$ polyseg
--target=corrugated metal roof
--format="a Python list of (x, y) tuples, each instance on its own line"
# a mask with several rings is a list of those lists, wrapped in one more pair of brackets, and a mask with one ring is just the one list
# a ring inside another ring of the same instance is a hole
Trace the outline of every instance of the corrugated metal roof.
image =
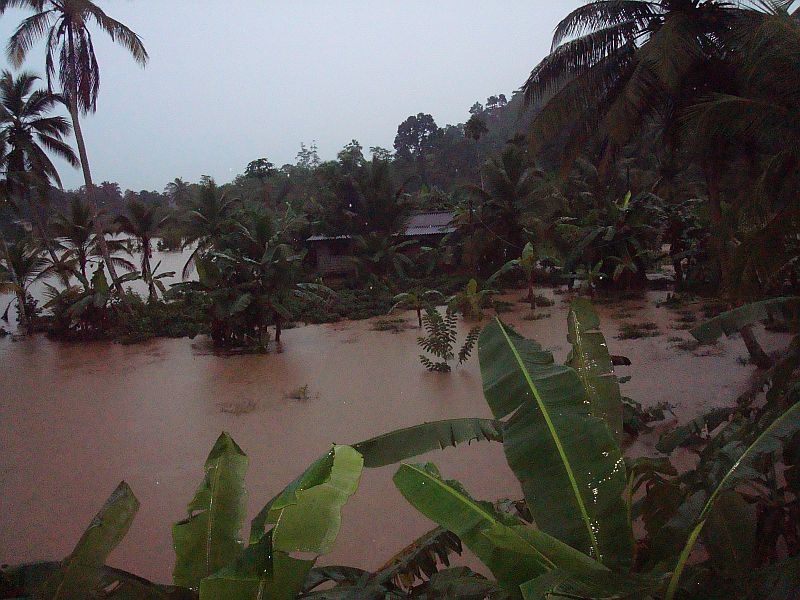
[[(430, 235), (439, 235), (454, 232), (455, 228), (452, 223), (454, 217), (454, 213), (450, 211), (436, 211), (413, 214), (409, 219), (403, 235), (408, 237)], [(307, 241), (315, 241), (345, 239), (349, 239), (353, 236), (348, 235), (330, 236), (315, 235), (307, 238)]]

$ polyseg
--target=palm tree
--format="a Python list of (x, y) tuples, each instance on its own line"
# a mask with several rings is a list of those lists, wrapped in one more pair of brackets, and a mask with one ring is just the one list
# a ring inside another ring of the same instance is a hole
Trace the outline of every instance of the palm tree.
[(409, 214), (410, 206), (407, 195), (402, 187), (396, 188), (392, 179), (390, 163), (373, 156), (372, 162), (363, 166), (355, 178), (354, 185), (356, 196), (357, 206), (351, 208), (358, 216), (360, 230), (366, 233), (394, 234), (401, 230), (404, 226)]
[(145, 205), (138, 201), (134, 200), (127, 203), (126, 210), (127, 214), (119, 215), (115, 221), (120, 231), (129, 235), (137, 240), (141, 254), (141, 277), (147, 283), (149, 291), (149, 302), (157, 299), (156, 283), (150, 261), (152, 257), (152, 239), (157, 236), (170, 217), (160, 217), (158, 207)]
[(531, 140), (534, 148), (561, 135), (565, 141), (563, 161), (568, 166), (589, 140), (599, 136), (605, 146), (604, 161), (607, 165), (618, 149), (640, 130), (645, 120), (655, 117), (663, 118), (668, 137), (672, 133), (675, 117), (683, 108), (708, 91), (726, 88), (729, 70), (724, 59), (729, 49), (728, 34), (742, 10), (725, 0), (621, 0), (617, 1), (593, 1), (575, 10), (559, 23), (554, 34), (552, 51), (532, 72), (523, 87), (526, 102), (544, 105), (532, 123)]
[(190, 184), (181, 178), (175, 178), (174, 180), (166, 185), (164, 192), (170, 199), (174, 206), (186, 206), (189, 204), (192, 197)]
[(213, 179), (208, 179), (201, 184), (197, 194), (190, 199), (189, 208), (185, 216), (183, 225), (185, 234), (184, 247), (196, 242), (195, 249), (187, 260), (182, 272), (183, 279), (187, 278), (197, 256), (212, 247), (215, 241), (220, 239), (233, 225), (232, 215), (239, 202), (237, 198), (228, 198), (226, 194), (220, 191)]
[[(45, 276), (45, 262), (41, 257), (41, 249), (37, 241), (30, 237), (23, 237), (10, 244), (3, 238), (0, 247), (0, 293), (15, 293), (20, 324), (23, 330), (28, 333), (32, 333), (33, 319), (27, 299), (29, 286), (35, 281)], [(7, 314), (8, 307), (4, 314)]]
[(479, 219), (481, 228), (493, 242), (495, 256), (491, 257), (493, 261), (506, 258), (510, 249), (516, 253), (522, 250), (524, 219), (535, 209), (540, 209), (533, 203), (534, 193), (540, 186), (542, 179), (542, 172), (529, 164), (524, 152), (516, 144), (509, 144), (500, 155), (487, 162), (483, 169), (485, 181), (484, 188), (472, 185), (467, 187), (468, 192), (479, 201), (480, 206), (476, 207), (470, 206), (468, 220)]
[(800, 21), (778, 2), (763, 5), (763, 10), (747, 10), (737, 23), (733, 33), (737, 46), (736, 93), (713, 93), (700, 98), (698, 102), (684, 111), (681, 126), (691, 145), (700, 154), (712, 152), (716, 147), (745, 146), (764, 159), (756, 195), (761, 198), (771, 198), (778, 203), (792, 204), (796, 199), (798, 165), (800, 160)]
[(414, 240), (399, 241), (396, 238), (376, 233), (372, 233), (367, 235), (354, 237), (355, 255), (352, 260), (358, 274), (367, 276), (371, 279), (385, 283), (390, 271), (394, 273), (400, 279), (405, 278), (406, 270), (414, 265), (413, 260), (402, 251), (418, 242)]
[[(58, 214), (51, 220), (50, 227), (51, 234), (58, 239), (59, 247), (63, 250), (61, 261), (70, 260), (75, 262), (76, 269), (84, 279), (88, 279), (88, 267), (92, 263), (102, 259), (99, 239), (96, 230), (97, 215), (88, 201), (77, 194), (71, 197), (69, 206), (66, 212)], [(117, 240), (107, 240), (107, 246), (111, 255), (111, 259), (115, 266), (131, 272), (135, 266), (129, 261), (114, 254), (128, 251), (126, 244)], [(103, 231), (103, 238), (108, 231), (105, 226), (101, 226)]]
[[(94, 205), (94, 187), (79, 116), (96, 110), (100, 79), (99, 65), (96, 57), (89, 25), (94, 22), (114, 40), (128, 50), (136, 62), (143, 66), (148, 62), (148, 55), (139, 36), (123, 24), (108, 16), (92, 0), (0, 0), (0, 16), (10, 7), (19, 7), (31, 9), (35, 13), (23, 20), (9, 41), (7, 51), (10, 62), (16, 67), (21, 66), (34, 43), (40, 39), (46, 38), (46, 70), (48, 86), (52, 92), (56, 71), (56, 54), (58, 54), (58, 77), (62, 94), (66, 100), (70, 113), (89, 199)], [(96, 231), (105, 262), (120, 297), (124, 298), (124, 291), (118, 277), (98, 221)]]
[[(489, 131), (485, 121), (478, 116), (478, 114), (472, 114), (470, 118), (464, 125), (464, 136), (475, 141), (475, 147), (476, 163), (480, 166), (480, 162), (479, 139)], [(484, 187), (483, 170), (478, 168), (481, 181), (481, 187)]]
[(53, 262), (57, 262), (55, 252), (45, 229), (39, 208), (33, 201), (34, 190), (38, 191), (41, 201), (46, 198), (48, 185), (52, 182), (61, 187), (60, 176), (45, 150), (51, 152), (74, 166), (79, 164), (72, 149), (63, 139), (71, 130), (68, 121), (60, 116), (48, 116), (59, 103), (63, 103), (63, 98), (44, 90), (34, 89), (39, 77), (25, 71), (15, 77), (8, 71), (3, 71), (0, 77), (0, 136), (6, 144), (6, 151), (1, 159), (6, 172), (5, 190), (7, 197), (19, 207), (21, 199), (26, 201), (34, 224)]

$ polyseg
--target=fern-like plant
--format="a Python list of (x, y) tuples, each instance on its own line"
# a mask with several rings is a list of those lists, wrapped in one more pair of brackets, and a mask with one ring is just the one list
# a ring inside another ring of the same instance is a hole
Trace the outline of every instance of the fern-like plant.
[[(428, 307), (422, 319), (422, 323), (427, 335), (417, 338), (418, 345), (426, 352), (439, 361), (434, 360), (421, 353), (419, 357), (421, 362), (428, 371), (444, 373), (451, 372), (452, 369), (449, 362), (455, 358), (454, 347), (457, 340), (457, 322), (455, 314), (448, 308), (443, 315), (435, 309)], [(463, 364), (470, 356), (480, 334), (480, 327), (476, 326), (470, 330), (458, 353), (458, 365)]]

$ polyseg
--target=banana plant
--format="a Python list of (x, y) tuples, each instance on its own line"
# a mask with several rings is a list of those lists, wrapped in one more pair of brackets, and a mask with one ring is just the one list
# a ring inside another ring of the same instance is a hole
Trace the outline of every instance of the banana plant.
[(447, 304), (452, 310), (460, 312), (465, 320), (470, 321), (480, 321), (483, 317), (483, 312), (482, 308), (487, 300), (492, 295), (497, 293), (497, 290), (488, 288), (480, 289), (476, 279), (472, 278), (468, 282), (463, 290), (447, 298)]
[(594, 298), (594, 294), (598, 287), (600, 282), (605, 278), (605, 274), (602, 269), (603, 269), (604, 260), (599, 260), (594, 266), (584, 265), (580, 266), (576, 273), (578, 278), (582, 280), (582, 289), (588, 294), (590, 298)]
[(753, 362), (760, 368), (767, 369), (773, 365), (773, 361), (765, 352), (758, 341), (752, 328), (757, 322), (771, 318), (776, 318), (791, 323), (797, 329), (798, 318), (800, 314), (800, 296), (774, 298), (747, 304), (722, 313), (690, 330), (690, 334), (701, 343), (714, 343), (723, 335), (729, 336), (735, 333), (740, 333)]
[(243, 481), (248, 459), (228, 434), (223, 433), (208, 456), (205, 478), (188, 508), (191, 516), (172, 527), (176, 555), (175, 584), (199, 591), (200, 600), (234, 599), (249, 600), (263, 599), (290, 600), (296, 596), (317, 557), (330, 551), (341, 525), (341, 508), (357, 489), (363, 466), (362, 455), (349, 446), (336, 446), (264, 507), (251, 525), (250, 543), (245, 549), (239, 539), (239, 532), (244, 522), (245, 498)]
[(514, 259), (507, 262), (487, 280), (486, 285), (489, 286), (493, 285), (495, 280), (504, 274), (513, 270), (521, 269), (525, 275), (528, 288), (528, 292), (527, 299), (530, 304), (531, 311), (536, 309), (536, 302), (534, 290), (534, 282), (535, 268), (538, 261), (539, 257), (532, 243), (528, 242), (524, 247), (519, 258)]
[(46, 579), (36, 593), (38, 597), (50, 600), (69, 600), (87, 597), (89, 591), (97, 590), (103, 579), (102, 569), (108, 556), (124, 537), (133, 521), (140, 505), (129, 486), (123, 480), (118, 486), (94, 518), (69, 556), (62, 561), (61, 566)]
[(521, 484), (529, 510), (544, 531), (609, 567), (619, 568), (631, 565), (633, 557), (633, 537), (623, 498), (626, 482), (624, 461), (612, 427), (602, 418), (594, 414), (588, 392), (577, 372), (572, 367), (555, 364), (552, 355), (535, 342), (524, 338), (497, 319), (485, 328), (479, 340), (479, 355), (484, 394), (496, 420), (508, 417), (503, 423), (503, 442), (507, 460)]
[(403, 305), (411, 309), (415, 310), (418, 318), (418, 327), (421, 329), (423, 325), (422, 312), (425, 308), (433, 305), (434, 299), (444, 300), (444, 295), (440, 292), (436, 290), (427, 290), (421, 293), (413, 292), (400, 293), (394, 296), (392, 300), (394, 304), (387, 313), (391, 313), (400, 306)]
[(795, 403), (760, 429), (755, 431), (749, 444), (745, 444), (742, 440), (734, 438), (722, 448), (722, 453), (729, 467), (722, 471), (722, 476), (707, 496), (702, 491), (692, 496), (693, 504), (700, 507), (699, 513), (693, 520), (693, 525), (679, 555), (667, 587), (665, 600), (673, 600), (677, 592), (681, 577), (699, 537), (710, 518), (715, 507), (722, 499), (725, 492), (732, 489), (738, 484), (752, 479), (754, 467), (761, 458), (783, 448), (786, 442), (800, 431), (800, 401)]
[(609, 425), (618, 442), (620, 442), (623, 426), (623, 403), (618, 380), (613, 370), (614, 362), (600, 328), (600, 321), (591, 303), (586, 298), (578, 298), (572, 302), (568, 316), (568, 339), (572, 345), (572, 349), (566, 361), (577, 373), (587, 393), (591, 406), (591, 411), (593, 415), (602, 419)]
[[(556, 365), (551, 355), (531, 340), (525, 340), (497, 319), (483, 333), (478, 346), (486, 398), (500, 426), (507, 460), (522, 484), (526, 505), (538, 529), (497, 512), (491, 504), (473, 500), (458, 482), (443, 480), (433, 465), (402, 465), (395, 475), (395, 484), (410, 503), (436, 523), (457, 534), (488, 568), (511, 596), (540, 600), (555, 597), (587, 598), (675, 598), (690, 557), (705, 528), (712, 532), (701, 539), (718, 565), (741, 557), (748, 538), (737, 519), (744, 506), (734, 488), (759, 476), (766, 458), (797, 438), (800, 427), (800, 403), (790, 394), (788, 410), (766, 410), (756, 423), (730, 424), (701, 461), (701, 470), (689, 474), (687, 481), (694, 481), (683, 502), (673, 503), (672, 517), (646, 520), (648, 531), (655, 526), (650, 561), (633, 568), (632, 512), (640, 514), (639, 502), (633, 503), (633, 494), (650, 477), (657, 489), (681, 491), (669, 478), (678, 476), (667, 459), (632, 462), (629, 479), (616, 439), (614, 424), (618, 427), (620, 410), (608, 411), (608, 407), (621, 403), (612, 366), (595, 314), (586, 300), (577, 300), (570, 310), (571, 368)], [(794, 563), (790, 560), (761, 573), (762, 577), (775, 579), (777, 588), (796, 589), (797, 585), (789, 574)], [(764, 581), (747, 579), (765, 590)]]

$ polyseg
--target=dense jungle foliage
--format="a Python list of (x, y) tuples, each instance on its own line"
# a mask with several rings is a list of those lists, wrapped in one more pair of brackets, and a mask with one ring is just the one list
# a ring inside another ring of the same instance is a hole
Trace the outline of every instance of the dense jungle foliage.
[[(440, 127), (428, 113), (413, 115), (399, 125), (393, 149), (364, 148), (354, 139), (332, 160), (321, 160), (314, 145), (302, 145), (296, 163), (276, 167), (267, 158), (254, 159), (234, 181), (220, 186), (208, 177), (195, 184), (176, 178), (161, 192), (124, 192), (113, 181), (93, 185), (81, 133), (56, 112), (65, 105), (73, 125), (95, 104), (99, 88), (72, 90), (71, 86), (100, 69), (97, 64), (69, 63), (69, 38), (60, 27), (86, 13), (144, 65), (149, 57), (136, 34), (87, 3), (22, 2), (53, 17), (53, 39), (65, 49), (58, 78), (48, 69), (44, 87), (31, 72), (5, 73), (2, 79), (3, 246), (0, 261), (3, 290), (13, 292), (22, 331), (44, 330), (66, 338), (105, 337), (133, 341), (157, 335), (209, 334), (218, 346), (263, 349), (279, 338), (282, 324), (374, 316), (391, 309), (393, 295), (438, 287), (430, 278), (453, 277), (449, 293), (472, 278), (507, 284), (569, 283), (590, 294), (648, 286), (648, 273), (667, 271), (678, 289), (724, 297), (731, 305), (797, 291), (796, 112), (798, 98), (797, 77), (771, 77), (771, 73), (797, 73), (798, 23), (787, 2), (764, 2), (742, 7), (712, 1), (590, 3), (567, 16), (557, 28), (552, 53), (536, 67), (518, 93), (496, 95), (472, 106), (465, 123)], [(352, 277), (321, 281), (308, 237), (349, 235)], [(450, 211), (453, 231), (432, 243), (402, 235), (409, 216), (426, 211)], [(196, 281), (169, 288), (163, 281), (173, 276), (151, 261), (155, 249), (191, 251), (183, 276)], [(87, 184), (77, 191), (64, 191), (47, 151), (84, 168)], [(21, 66), (32, 43), (46, 32), (25, 22), (9, 43), (9, 58)], [(47, 277), (48, 297), (39, 305), (28, 292), (31, 284)], [(140, 302), (124, 290), (137, 277), (149, 291)], [(78, 137), (77, 155), (65, 141), (72, 130)]]

